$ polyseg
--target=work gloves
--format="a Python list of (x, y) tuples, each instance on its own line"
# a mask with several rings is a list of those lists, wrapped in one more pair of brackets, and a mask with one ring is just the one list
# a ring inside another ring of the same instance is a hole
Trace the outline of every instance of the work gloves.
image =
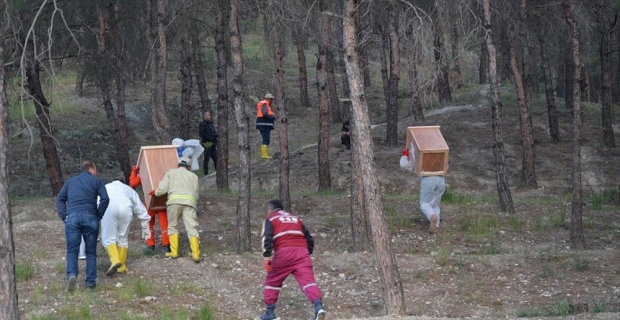
[(143, 220), (141, 221), (142, 233), (142, 238), (146, 240), (147, 240), (150, 238), (151, 234), (149, 226), (149, 220)]
[(151, 190), (148, 194), (153, 197), (156, 197), (154, 188), (153, 190)]
[(402, 155), (408, 157), (409, 155), (409, 149), (404, 149), (402, 153)]
[(206, 148), (204, 149), (208, 149), (212, 147), (213, 146), (213, 142), (206, 142), (204, 144), (203, 142), (203, 146)]
[(264, 261), (264, 268), (268, 273), (272, 271), (273, 269), (273, 267), (271, 265), (271, 259), (269, 258), (265, 258)]

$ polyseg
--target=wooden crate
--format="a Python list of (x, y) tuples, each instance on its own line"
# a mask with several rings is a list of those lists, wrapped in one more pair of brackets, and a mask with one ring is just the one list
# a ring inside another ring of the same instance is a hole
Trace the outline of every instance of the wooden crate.
[(148, 194), (151, 190), (156, 189), (166, 172), (171, 169), (178, 167), (179, 159), (177, 153), (177, 146), (171, 145), (164, 145), (160, 146), (143, 146), (140, 151), (137, 164), (144, 194), (147, 210), (166, 210), (167, 195), (157, 197), (153, 197)]
[(410, 152), (410, 160), (413, 164), (418, 176), (427, 176), (446, 175), (448, 167), (449, 149), (440, 131), (440, 126), (419, 126), (415, 127), (407, 127), (407, 134), (406, 147)]

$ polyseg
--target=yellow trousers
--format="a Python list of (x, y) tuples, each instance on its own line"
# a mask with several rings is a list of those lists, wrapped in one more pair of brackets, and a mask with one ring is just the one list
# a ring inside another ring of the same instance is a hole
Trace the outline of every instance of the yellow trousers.
[(189, 238), (195, 237), (199, 237), (198, 230), (197, 231), (198, 226), (196, 209), (191, 206), (184, 205), (180, 204), (170, 204), (167, 206), (168, 228), (168, 234), (170, 235), (179, 234), (178, 223), (180, 218), (182, 218), (185, 228)]

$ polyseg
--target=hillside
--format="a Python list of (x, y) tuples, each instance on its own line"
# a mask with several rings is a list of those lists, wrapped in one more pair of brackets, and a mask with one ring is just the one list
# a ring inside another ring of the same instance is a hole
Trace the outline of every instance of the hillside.
[[(548, 137), (543, 97), (536, 97), (532, 108), (539, 189), (529, 190), (519, 184), (521, 153), (516, 101), (510, 83), (503, 86), (505, 146), (509, 181), (518, 213), (509, 215), (498, 212), (489, 108), (484, 87), (472, 86), (460, 90), (453, 106), (426, 108), (427, 125), (439, 125), (451, 150), (448, 193), (444, 196), (441, 234), (431, 235), (417, 205), (418, 179), (397, 166), (401, 149), (384, 146), (385, 130), (380, 83), (368, 90), (376, 164), (383, 194), (385, 209), (410, 314), (418, 318), (511, 318), (522, 316), (568, 315), (573, 310), (587, 303), (590, 312), (578, 319), (616, 319), (620, 306), (619, 278), (620, 210), (617, 204), (620, 152), (600, 148), (600, 109), (592, 103), (584, 106), (582, 163), (585, 200), (584, 215), (587, 251), (569, 250), (570, 198), (570, 112), (560, 106), (561, 142), (553, 145)], [(44, 170), (41, 149), (35, 129), (32, 142), (28, 132), (14, 116), (11, 123), (10, 180), (21, 314), (25, 319), (144, 319), (157, 316), (163, 319), (208, 319), (209, 311), (215, 315), (210, 319), (251, 319), (262, 312), (262, 283), (264, 275), (257, 239), (266, 201), (277, 196), (278, 160), (259, 160), (259, 134), (252, 129), (252, 211), (253, 253), (235, 255), (236, 155), (234, 117), (230, 117), (231, 193), (217, 193), (213, 175), (201, 178), (200, 227), (203, 262), (196, 266), (186, 254), (178, 260), (164, 259), (161, 251), (152, 256), (143, 256), (138, 224), (134, 221), (130, 239), (129, 274), (106, 278), (104, 273), (109, 263), (103, 250), (98, 251), (98, 290), (91, 296), (80, 289), (75, 295), (64, 294), (65, 243), (62, 223), (56, 216)], [(329, 319), (376, 317), (383, 314), (380, 289), (372, 252), (351, 253), (349, 237), (349, 213), (350, 151), (340, 146), (338, 123), (331, 126), (330, 163), (334, 191), (318, 194), (317, 146), (318, 110), (295, 107), (294, 76), (288, 91), (290, 162), (293, 211), (302, 217), (316, 238), (315, 273), (322, 290)], [(95, 87), (90, 87), (85, 99), (71, 97), (71, 74), (66, 75), (55, 84), (52, 120), (66, 177), (72, 175), (83, 158), (92, 158), (99, 166), (103, 180), (109, 181), (120, 173), (115, 161), (105, 116), (97, 101)], [(128, 112), (132, 160), (136, 159), (140, 146), (156, 142), (144, 89), (137, 87), (128, 91)], [(305, 319), (311, 317), (309, 305), (291, 277), (281, 294), (277, 312), (282, 319)], [(409, 99), (402, 95), (399, 128), (404, 146), (404, 128), (415, 123), (407, 114)], [(251, 87), (247, 105), (248, 114), (253, 115), (252, 96), (258, 96), (271, 89), (269, 82)], [(189, 250), (184, 232), (181, 236), (181, 253)], [(272, 135), (272, 152), (278, 148), (277, 129)], [(620, 141), (620, 128), (615, 127), (616, 139)]]

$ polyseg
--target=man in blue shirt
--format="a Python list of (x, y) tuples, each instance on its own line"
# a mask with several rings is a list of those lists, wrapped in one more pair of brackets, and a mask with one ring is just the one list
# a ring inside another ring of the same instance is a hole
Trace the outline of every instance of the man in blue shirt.
[[(109, 204), (109, 199), (103, 181), (96, 177), (97, 171), (95, 164), (88, 160), (83, 162), (81, 168), (82, 172), (66, 181), (56, 199), (56, 208), (59, 216), (65, 224), (65, 231), (67, 247), (66, 259), (67, 263), (67, 291), (71, 292), (75, 290), (78, 271), (78, 255), (81, 239), (84, 238), (86, 250), (86, 277), (85, 282), (86, 288), (91, 290), (95, 288), (97, 272), (96, 251), (97, 238), (99, 231), (99, 222), (102, 218)], [(97, 197), (101, 198), (97, 206)]]

